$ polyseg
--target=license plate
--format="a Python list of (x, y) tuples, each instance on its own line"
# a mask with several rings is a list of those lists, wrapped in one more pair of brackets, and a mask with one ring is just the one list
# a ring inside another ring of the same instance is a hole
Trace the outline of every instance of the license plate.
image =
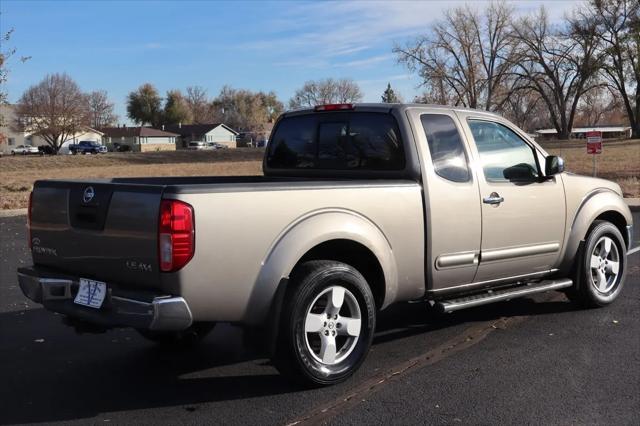
[(81, 278), (78, 292), (74, 300), (74, 303), (92, 308), (99, 309), (102, 305), (106, 296), (107, 288), (106, 283), (87, 279)]

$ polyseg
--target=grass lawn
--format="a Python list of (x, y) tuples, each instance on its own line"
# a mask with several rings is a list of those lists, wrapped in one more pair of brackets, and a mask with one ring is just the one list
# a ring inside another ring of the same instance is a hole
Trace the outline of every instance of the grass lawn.
[[(10, 157), (0, 158), (0, 209), (12, 209), (26, 207), (29, 193), (35, 180), (42, 179), (78, 179), (144, 176), (195, 176), (218, 175), (260, 175), (262, 171), (262, 158), (264, 151), (260, 149), (242, 148), (213, 151), (188, 151), (137, 153), (112, 153), (101, 155)], [(640, 197), (640, 139), (635, 141), (604, 142), (604, 153), (598, 157), (598, 176), (618, 182), (621, 186), (626, 197)], [(581, 142), (555, 142), (542, 144), (549, 152), (564, 157), (566, 161), (566, 169), (575, 173), (592, 175), (592, 157), (586, 153), (585, 142)]]
[(26, 207), (28, 203), (28, 195), (35, 180), (46, 179), (79, 179), (125, 177), (168, 176), (246, 175), (262, 175), (262, 165), (263, 149), (240, 148), (211, 151), (185, 151), (138, 153), (113, 153), (94, 155), (26, 156), (4, 157), (0, 159), (0, 209), (13, 209)]
[[(640, 140), (610, 141), (604, 140), (603, 145), (603, 154), (596, 155), (597, 167), (597, 176), (617, 182), (622, 188), (625, 197), (640, 197)], [(550, 154), (559, 155), (565, 159), (565, 167), (567, 171), (591, 176), (593, 172), (593, 155), (586, 154), (586, 141), (566, 142), (540, 143)]]

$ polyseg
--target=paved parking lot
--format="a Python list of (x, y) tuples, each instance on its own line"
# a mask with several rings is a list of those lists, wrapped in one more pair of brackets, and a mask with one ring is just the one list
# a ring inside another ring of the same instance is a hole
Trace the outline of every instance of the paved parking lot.
[[(429, 312), (423, 304), (403, 304), (382, 314), (371, 354), (359, 372), (348, 382), (334, 387), (310, 390), (296, 388), (280, 378), (273, 367), (244, 344), (241, 330), (221, 324), (200, 346), (189, 351), (161, 350), (129, 330), (118, 329), (99, 335), (77, 335), (61, 323), (61, 318), (24, 299), (16, 283), (15, 268), (31, 262), (25, 238), (24, 215), (0, 219), (0, 424), (48, 422), (157, 424), (161, 423), (288, 424), (295, 423), (372, 424), (524, 424), (640, 424), (640, 252), (630, 257), (630, 274), (621, 298), (610, 308), (579, 311), (559, 293), (550, 293), (441, 316)], [(635, 222), (640, 224), (640, 214), (634, 213)]]

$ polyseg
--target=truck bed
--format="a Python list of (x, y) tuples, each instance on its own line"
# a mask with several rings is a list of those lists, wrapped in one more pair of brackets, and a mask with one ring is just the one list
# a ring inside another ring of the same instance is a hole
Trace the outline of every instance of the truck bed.
[[(31, 233), (35, 266), (54, 268), (59, 272), (112, 283), (120, 287), (184, 296), (201, 319), (210, 320), (242, 320), (264, 262), (280, 239), (306, 218), (326, 213), (354, 215), (379, 229), (400, 262), (397, 280), (413, 281), (409, 288), (419, 296), (424, 290), (423, 277), (414, 277), (405, 271), (420, 271), (424, 256), (421, 185), (409, 180), (371, 180), (315, 179), (255, 176), (231, 177), (183, 177), (123, 178), (90, 181), (52, 180), (36, 182), (34, 189)], [(160, 273), (158, 257), (158, 222), (160, 201), (167, 198), (178, 199), (194, 207), (196, 235), (194, 257), (184, 269), (175, 273)], [(92, 200), (85, 201), (85, 192), (89, 187), (93, 193)], [(398, 205), (406, 206), (400, 211), (396, 210)]]

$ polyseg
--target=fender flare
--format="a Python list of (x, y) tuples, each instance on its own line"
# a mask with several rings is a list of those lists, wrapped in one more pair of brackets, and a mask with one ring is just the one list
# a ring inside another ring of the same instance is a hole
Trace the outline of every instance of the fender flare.
[(354, 211), (336, 208), (313, 211), (301, 216), (279, 234), (271, 245), (262, 262), (262, 266), (255, 281), (245, 316), (245, 323), (254, 326), (263, 323), (266, 317), (275, 314), (279, 320), (279, 312), (273, 312), (272, 305), (276, 306), (280, 304), (276, 297), (276, 293), (283, 298), (290, 273), (305, 254), (318, 245), (333, 240), (348, 240), (356, 242), (366, 247), (375, 255), (383, 270), (385, 282), (385, 294), (384, 307), (395, 299), (398, 284), (396, 263), (391, 245), (382, 231), (369, 219)]
[[(561, 263), (559, 269), (564, 272), (568, 272), (573, 264), (581, 243), (585, 238), (588, 231), (594, 221), (601, 215), (608, 212), (614, 212), (619, 214), (625, 219), (627, 226), (633, 222), (630, 210), (622, 198), (614, 191), (608, 188), (598, 188), (591, 191), (585, 195), (577, 209), (572, 221), (566, 240)], [(624, 236), (625, 232), (621, 232)]]

